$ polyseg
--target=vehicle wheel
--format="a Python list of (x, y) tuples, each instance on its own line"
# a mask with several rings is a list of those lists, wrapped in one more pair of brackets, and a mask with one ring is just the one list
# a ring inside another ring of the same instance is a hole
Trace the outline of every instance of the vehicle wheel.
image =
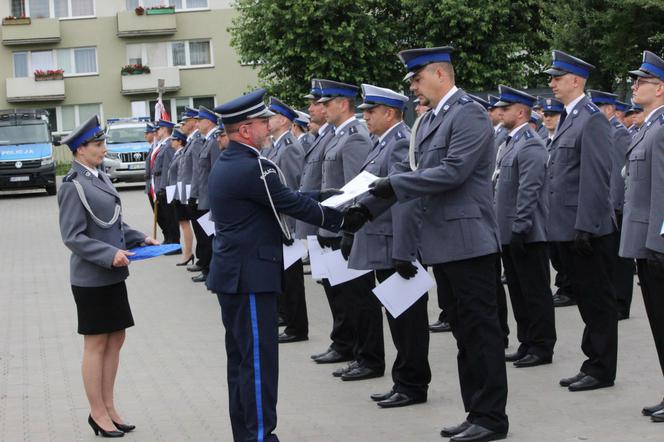
[(51, 196), (56, 195), (57, 191), (57, 188), (55, 183), (54, 183), (46, 186), (45, 189), (47, 193), (47, 194)]

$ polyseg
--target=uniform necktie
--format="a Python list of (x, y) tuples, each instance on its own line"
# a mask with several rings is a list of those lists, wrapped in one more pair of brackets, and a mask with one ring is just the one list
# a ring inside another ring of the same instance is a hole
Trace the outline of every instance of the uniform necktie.
[(560, 118), (558, 124), (558, 128), (559, 130), (565, 120), (567, 116), (567, 112), (566, 109), (561, 113)]

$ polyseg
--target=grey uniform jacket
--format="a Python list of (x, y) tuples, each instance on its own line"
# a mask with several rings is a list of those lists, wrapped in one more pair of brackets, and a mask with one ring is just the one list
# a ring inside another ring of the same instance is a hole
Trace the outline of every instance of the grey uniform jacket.
[(145, 164), (145, 187), (144, 192), (148, 195), (150, 189), (152, 176), (150, 164), (151, 157), (154, 150), (155, 145), (156, 144), (152, 143), (146, 157)]
[[(423, 124), (424, 130), (417, 130), (415, 159), (419, 166), (416, 170), (392, 175), (390, 180), (398, 201), (403, 202), (418, 199), (421, 212), (420, 256), (424, 264), (436, 264), (473, 258), (499, 252), (498, 230), (493, 207), (493, 188), (491, 179), (495, 162), (495, 151), (493, 129), (487, 114), (483, 107), (471, 99), (462, 89), (453, 94), (435, 117), (432, 110), (428, 112)], [(381, 210), (370, 201), (375, 197), (368, 196), (361, 201), (373, 212)]]
[(542, 140), (546, 141), (547, 138), (548, 140), (548, 130), (543, 126), (542, 126), (538, 129), (537, 134), (539, 135)]
[(578, 231), (584, 231), (596, 236), (608, 235), (615, 231), (613, 207), (610, 200), (610, 177), (612, 166), (610, 151), (612, 144), (609, 121), (587, 97), (583, 97), (576, 105), (570, 114), (558, 128), (550, 145), (550, 156), (548, 168), (549, 215), (547, 225), (547, 233), (549, 241), (573, 241)]
[(118, 249), (127, 249), (137, 246), (145, 240), (146, 235), (131, 228), (123, 222), (121, 213), (114, 225), (104, 229), (95, 223), (81, 201), (73, 181), (80, 183), (91, 210), (101, 221), (110, 221), (113, 217), (116, 204), (120, 204), (120, 196), (103, 172), (96, 177), (78, 162), (74, 161), (58, 192), (59, 220), (61, 235), (64, 243), (72, 252), (70, 259), (70, 281), (72, 285), (87, 287), (98, 287), (114, 284), (125, 280), (129, 274), (127, 267), (112, 267), (112, 262)]
[(315, 140), (315, 136), (313, 134), (306, 132), (308, 133), (301, 134), (298, 138), (298, 140), (303, 147), (304, 151), (306, 152), (311, 146)]
[(548, 214), (548, 206), (545, 192), (546, 176), (546, 165), (548, 154), (543, 139), (526, 125), (518, 131), (497, 157), (496, 169), (500, 171), (497, 180), (494, 205), (500, 234), (501, 244), (510, 244), (512, 232), (526, 235), (526, 242), (543, 242), (547, 241), (546, 232), (546, 221)]
[(496, 130), (494, 127), (494, 144), (496, 151), (497, 153), (497, 151), (500, 146), (505, 140), (509, 134), (509, 131), (502, 126), (502, 123)]
[[(321, 188), (334, 188), (339, 189), (359, 173), (363, 164), (373, 146), (367, 129), (363, 123), (355, 119), (347, 125), (336, 132), (331, 142), (326, 146), (322, 166), (322, 175)], [(320, 228), (319, 232), (321, 236), (332, 237), (340, 237), (342, 233), (334, 233)]]
[(664, 254), (664, 239), (660, 235), (664, 219), (664, 108), (660, 108), (642, 127), (632, 142), (627, 152), (627, 170), (626, 175), (627, 185), (623, 215), (623, 220), (619, 255), (626, 258), (644, 259), (649, 257), (651, 250)]
[[(301, 176), (304, 164), (304, 159), (305, 151), (302, 145), (293, 135), (289, 130), (279, 140), (270, 151), (267, 158), (276, 164), (283, 174), (285, 179), (285, 185), (293, 191), (297, 191), (300, 187)], [(291, 232), (295, 232), (295, 218), (287, 217), (287, 224)]]
[[(393, 239), (394, 223), (398, 223), (399, 219), (393, 219), (393, 213), (398, 205), (394, 205), (392, 209), (384, 212), (371, 222), (367, 224), (355, 234), (354, 242), (348, 262), (348, 267), (361, 270), (368, 269), (388, 269), (393, 267)], [(406, 124), (401, 122), (387, 133), (382, 141), (376, 145), (368, 155), (361, 169), (380, 177), (388, 176), (394, 165), (403, 162), (408, 156), (408, 150), (410, 135), (410, 130)]]
[(611, 151), (612, 159), (611, 186), (611, 200), (614, 211), (622, 212), (623, 208), (625, 189), (625, 180), (622, 175), (623, 169), (626, 163), (626, 152), (632, 140), (632, 138), (625, 126), (614, 116), (610, 121), (613, 144)]
[(172, 148), (170, 138), (162, 142), (156, 155), (153, 167), (152, 174), (154, 178), (155, 187), (154, 188), (155, 193), (166, 187), (166, 178), (169, 166), (174, 154), (174, 150)]
[(190, 195), (193, 195), (194, 161), (202, 146), (201, 135), (197, 130), (192, 137), (188, 141), (183, 149), (182, 156), (180, 160), (180, 165), (178, 171), (178, 176), (177, 180), (182, 183), (182, 188), (180, 197), (180, 201), (185, 205), (187, 202), (186, 186), (189, 185), (193, 188), (190, 191)]
[[(166, 186), (172, 186), (177, 184), (179, 171), (181, 164), (183, 149), (181, 148), (175, 152), (169, 167), (166, 178)], [(180, 201), (180, 196), (177, 191), (177, 186), (174, 196), (174, 200)]]
[(221, 152), (219, 145), (214, 137), (211, 134), (208, 139), (206, 139), (199, 155), (199, 164), (197, 180), (199, 184), (197, 188), (198, 192), (197, 196), (198, 200), (198, 210), (209, 210), (208, 178), (211, 170)]
[[(318, 191), (321, 189), (322, 175), (322, 165), (323, 157), (326, 147), (334, 139), (334, 128), (329, 125), (319, 135), (309, 148), (305, 152), (304, 161), (304, 165), (301, 177), (299, 190), (302, 192), (311, 191)], [(295, 237), (299, 239), (306, 239), (307, 236), (314, 235), (318, 232), (318, 226), (312, 225), (296, 219), (295, 233)]]

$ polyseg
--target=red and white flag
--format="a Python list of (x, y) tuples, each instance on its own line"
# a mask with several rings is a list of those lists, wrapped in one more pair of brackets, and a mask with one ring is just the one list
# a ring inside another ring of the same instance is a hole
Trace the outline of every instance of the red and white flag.
[(155, 105), (155, 121), (164, 120), (166, 121), (170, 121), (170, 117), (161, 99), (162, 98), (159, 98)]

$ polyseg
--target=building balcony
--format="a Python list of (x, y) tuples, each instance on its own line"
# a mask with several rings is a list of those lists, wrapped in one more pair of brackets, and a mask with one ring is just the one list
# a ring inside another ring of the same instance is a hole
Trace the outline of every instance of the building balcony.
[(122, 95), (129, 95), (153, 93), (157, 93), (157, 85), (159, 79), (165, 79), (165, 91), (170, 92), (180, 90), (180, 72), (178, 67), (154, 67), (149, 74), (127, 75), (122, 75)]
[(13, 103), (18, 102), (51, 101), (60, 101), (65, 99), (65, 79), (41, 81), (37, 81), (32, 77), (23, 77), (19, 78), (6, 78), (6, 92), (7, 102)]
[(171, 35), (175, 34), (177, 29), (176, 22), (176, 14), (146, 15), (138, 15), (133, 11), (124, 11), (118, 12), (117, 17), (118, 31), (117, 33), (118, 37), (135, 37), (152, 36)]
[(29, 24), (2, 24), (2, 44), (8, 46), (31, 44), (30, 45), (40, 44), (57, 43), (61, 41), (60, 26), (60, 22), (58, 18), (52, 19), (31, 19)]

